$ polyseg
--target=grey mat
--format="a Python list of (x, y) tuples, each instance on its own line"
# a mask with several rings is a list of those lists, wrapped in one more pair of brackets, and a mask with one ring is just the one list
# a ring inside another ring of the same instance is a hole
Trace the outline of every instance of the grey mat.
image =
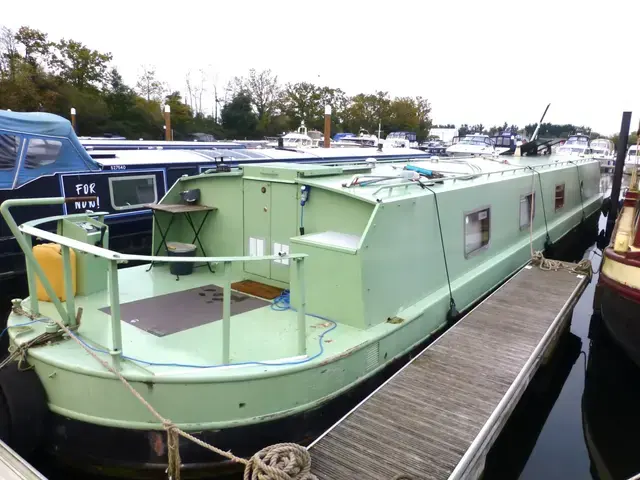
[[(122, 320), (147, 332), (161, 337), (186, 330), (194, 327), (221, 320), (223, 315), (223, 289), (214, 285), (210, 285), (121, 304), (120, 308)], [(240, 293), (231, 291), (231, 316), (269, 305), (269, 302)], [(99, 309), (109, 315), (111, 310), (109, 306)]]

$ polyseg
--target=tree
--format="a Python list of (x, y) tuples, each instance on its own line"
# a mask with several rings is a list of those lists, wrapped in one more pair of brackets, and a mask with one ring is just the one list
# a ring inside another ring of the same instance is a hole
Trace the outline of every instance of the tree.
[(142, 65), (143, 73), (140, 75), (136, 84), (137, 92), (149, 102), (152, 100), (160, 100), (164, 94), (165, 88), (162, 82), (158, 80), (157, 81), (155, 68), (150, 66), (146, 66)]
[(431, 106), (427, 99), (422, 97), (418, 96), (415, 101), (417, 111), (418, 121), (418, 129), (417, 134), (418, 140), (422, 140), (427, 138), (431, 129), (432, 123), (430, 116), (431, 110)]
[(171, 125), (174, 132), (173, 138), (177, 140), (180, 139), (186, 139), (193, 130), (193, 111), (190, 106), (182, 102), (182, 98), (179, 91), (175, 91), (165, 97), (165, 105), (169, 105), (171, 114)]
[(297, 127), (304, 121), (308, 128), (316, 128), (319, 118), (323, 117), (324, 113), (324, 106), (321, 105), (322, 93), (320, 88), (315, 85), (308, 82), (300, 82), (293, 84), (287, 84), (282, 99), (282, 103), (281, 107), (284, 114), (288, 116), (294, 124), (289, 127)]
[(203, 111), (202, 100), (203, 95), (206, 91), (205, 85), (206, 81), (206, 75), (203, 69), (199, 69), (200, 78), (199, 82), (191, 80), (191, 71), (188, 72), (186, 76), (186, 85), (187, 89), (186, 102), (197, 115), (204, 115)]
[(67, 40), (63, 39), (55, 45), (57, 51), (53, 53), (51, 60), (51, 65), (59, 76), (59, 77), (80, 89), (85, 89), (92, 86), (103, 83), (108, 67), (108, 63), (113, 59), (110, 53), (101, 53), (95, 50), (91, 50), (79, 42), (72, 40)]
[(255, 137), (258, 124), (258, 119), (256, 114), (253, 109), (251, 97), (249, 93), (245, 91), (241, 91), (234, 96), (232, 100), (223, 107), (221, 115), (223, 128), (231, 135), (236, 138), (251, 138)]
[(278, 77), (269, 70), (265, 70), (258, 72), (254, 69), (250, 69), (248, 78), (244, 83), (245, 89), (250, 96), (259, 120), (261, 129), (265, 129), (278, 104), (281, 90), (278, 81)]
[(466, 124), (462, 124), (459, 129), (458, 134), (461, 137), (468, 135), (472, 132), (472, 130), (469, 126), (469, 125), (465, 123)]
[(373, 94), (368, 94), (360, 93), (351, 98), (351, 102), (345, 114), (345, 131), (350, 131), (356, 133), (363, 129), (372, 133), (377, 132), (379, 123), (381, 123), (383, 130), (388, 128), (391, 114), (391, 101), (388, 96), (387, 92), (380, 91)]
[[(629, 135), (628, 139), (627, 148), (631, 145), (636, 145), (637, 143), (638, 137), (637, 132), (633, 132)], [(619, 147), (619, 134), (616, 134), (610, 137), (610, 138), (614, 144), (617, 150)]]
[(23, 25), (15, 35), (15, 40), (24, 47), (25, 54), (24, 57), (25, 61), (35, 69), (39, 64), (38, 60), (48, 60), (51, 44), (47, 38), (47, 34), (36, 29), (32, 29)]
[(13, 31), (3, 26), (0, 32), (0, 79), (6, 78), (14, 81), (17, 68), (16, 65), (20, 58), (17, 47), (17, 42)]

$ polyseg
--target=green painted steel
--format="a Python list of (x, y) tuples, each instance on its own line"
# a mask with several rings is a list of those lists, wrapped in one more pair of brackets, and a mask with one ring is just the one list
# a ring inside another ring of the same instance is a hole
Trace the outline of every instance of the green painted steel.
[[(509, 165), (492, 159), (460, 159), (410, 163), (423, 169), (448, 172), (444, 179), (428, 181), (428, 189), (404, 178), (382, 180), (367, 186), (348, 186), (354, 175), (398, 177), (406, 162), (333, 167), (315, 165), (271, 164), (245, 166), (241, 173), (199, 175), (180, 179), (161, 201), (175, 204), (184, 188), (200, 188), (200, 203), (216, 207), (199, 235), (209, 254), (219, 259), (215, 274), (202, 267), (176, 281), (165, 265), (116, 269), (112, 260), (110, 287), (75, 297), (75, 306), (84, 308), (79, 335), (106, 359), (119, 359), (119, 370), (150, 403), (182, 428), (193, 431), (257, 423), (311, 409), (359, 384), (445, 326), (450, 301), (444, 259), (446, 254), (452, 294), (458, 309), (463, 311), (527, 262), (533, 250), (543, 250), (547, 232), (552, 242), (561, 239), (584, 219), (598, 214), (602, 197), (599, 190), (600, 164), (590, 159), (568, 162), (545, 159), (512, 158)], [(135, 429), (162, 428), (137, 400), (73, 342), (65, 341), (31, 350), (28, 355), (46, 389), (52, 411), (86, 422)], [(225, 286), (246, 278), (277, 286), (290, 286), (292, 310), (278, 311), (267, 306), (232, 316), (226, 293), (223, 319), (161, 337), (151, 335), (127, 321), (118, 322), (117, 305), (208, 285)], [(192, 231), (177, 217), (168, 241), (192, 242)], [(19, 345), (41, 332), (44, 327), (36, 323), (27, 331), (10, 329), (11, 342)], [(521, 204), (534, 192), (534, 218), (531, 233)], [(62, 315), (50, 302), (37, 303), (44, 316)], [(488, 239), (487, 243), (469, 254), (465, 249), (465, 237), (471, 246)], [(300, 206), (302, 185), (310, 187), (307, 204)], [(24, 324), (24, 318), (11, 313), (8, 325)], [(100, 309), (111, 303), (114, 324)], [(287, 257), (286, 252), (309, 255), (304, 260)], [(556, 187), (564, 184), (563, 198), (556, 199)], [(154, 252), (160, 240), (154, 230)], [(117, 328), (121, 328), (121, 345), (117, 344)]]
[[(105, 273), (108, 267), (108, 261), (104, 259), (77, 250), (76, 255), (77, 295), (88, 295), (105, 289), (107, 284), (107, 276)], [(58, 234), (93, 245), (97, 245), (102, 240), (101, 244), (104, 248), (108, 248), (109, 242), (109, 236), (108, 229), (104, 228), (104, 234), (101, 230), (104, 225), (102, 216), (99, 216), (95, 219), (89, 216), (79, 216), (71, 219), (67, 218), (61, 219), (58, 223)], [(91, 232), (86, 229), (91, 227)]]

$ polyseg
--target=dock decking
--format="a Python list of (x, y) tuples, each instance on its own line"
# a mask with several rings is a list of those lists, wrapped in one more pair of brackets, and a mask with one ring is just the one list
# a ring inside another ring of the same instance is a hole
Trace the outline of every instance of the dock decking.
[(5, 480), (48, 480), (36, 470), (5, 443), (0, 439), (0, 479)]
[(546, 354), (552, 349), (563, 327), (570, 319), (573, 307), (589, 282), (588, 277), (565, 270), (547, 271), (527, 265), (355, 408), (309, 447), (312, 459), (312, 471), (321, 480), (390, 480), (400, 474), (408, 475), (411, 480), (476, 478), (481, 475), (486, 455)]

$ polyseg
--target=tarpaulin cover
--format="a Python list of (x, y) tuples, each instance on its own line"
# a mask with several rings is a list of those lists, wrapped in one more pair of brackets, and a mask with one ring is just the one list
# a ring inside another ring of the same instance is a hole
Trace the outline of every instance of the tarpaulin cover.
[(18, 188), (22, 185), (41, 176), (67, 172), (80, 172), (100, 170), (99, 166), (90, 156), (80, 143), (69, 121), (57, 115), (41, 112), (13, 112), (0, 110), (0, 189)]

